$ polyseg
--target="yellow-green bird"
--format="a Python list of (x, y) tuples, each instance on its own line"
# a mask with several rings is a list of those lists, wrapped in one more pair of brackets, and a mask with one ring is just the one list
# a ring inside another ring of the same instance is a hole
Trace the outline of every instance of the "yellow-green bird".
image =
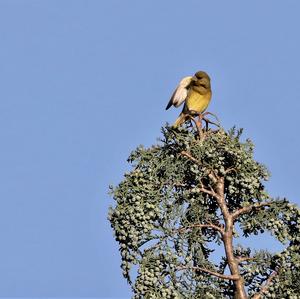
[(210, 78), (205, 71), (197, 71), (194, 76), (189, 76), (182, 79), (172, 95), (171, 99), (166, 107), (166, 110), (172, 106), (179, 107), (184, 101), (185, 103), (183, 109), (179, 116), (174, 123), (173, 127), (178, 127), (187, 120), (188, 120), (190, 115), (195, 114), (203, 113), (207, 108), (210, 102), (212, 94), (210, 80)]

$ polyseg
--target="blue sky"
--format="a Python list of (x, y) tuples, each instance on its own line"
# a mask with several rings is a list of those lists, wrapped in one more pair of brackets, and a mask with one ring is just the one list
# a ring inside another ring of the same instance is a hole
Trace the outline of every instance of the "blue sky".
[(300, 72), (299, 1), (195, 1), (167, 0), (163, 1), (87, 0), (0, 0), (0, 139), (1, 143), (0, 166), (0, 237), (0, 297), (63, 297), (130, 298), (130, 290), (121, 276), (119, 252), (106, 217), (108, 206), (114, 202), (107, 194), (109, 184), (117, 184), (128, 167), (126, 159), (132, 149), (141, 144), (148, 146), (156, 142), (162, 125), (175, 120), (180, 110), (164, 110), (171, 94), (179, 79), (200, 69), (207, 71), (212, 78), (213, 98), (209, 111), (217, 114), (226, 128), (236, 125), (244, 128), (244, 137), (250, 137), (256, 144), (255, 158), (267, 165), (273, 174), (267, 188), (273, 196), (285, 196), (295, 203), (300, 203), (299, 174), (299, 151)]

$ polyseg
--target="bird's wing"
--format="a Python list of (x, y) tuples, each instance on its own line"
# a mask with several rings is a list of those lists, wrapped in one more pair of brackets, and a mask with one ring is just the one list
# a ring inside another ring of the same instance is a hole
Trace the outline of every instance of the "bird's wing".
[(189, 77), (185, 77), (182, 79), (172, 95), (170, 101), (169, 100), (167, 107), (166, 105), (166, 110), (170, 108), (172, 105), (176, 107), (179, 107), (185, 100), (187, 96), (188, 90), (188, 88), (191, 82), (193, 77), (191, 76), (187, 76)]

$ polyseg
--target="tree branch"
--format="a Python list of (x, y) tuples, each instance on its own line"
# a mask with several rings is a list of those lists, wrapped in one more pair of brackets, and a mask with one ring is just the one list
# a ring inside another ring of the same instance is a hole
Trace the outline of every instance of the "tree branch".
[(214, 170), (212, 169), (210, 173), (209, 172), (208, 176), (213, 182), (215, 185), (217, 183), (219, 178), (216, 174)]
[(228, 266), (230, 270), (232, 276), (236, 278), (234, 281), (235, 287), (235, 298), (242, 299), (248, 299), (245, 291), (244, 282), (239, 270), (239, 264), (233, 253), (233, 239), (234, 219), (231, 213), (228, 208), (227, 204), (225, 200), (224, 191), (225, 185), (224, 181), (224, 177), (220, 177), (214, 187), (215, 191), (217, 194), (217, 202), (222, 212), (225, 224), (225, 231), (222, 238)]
[(232, 168), (229, 168), (225, 170), (225, 174), (227, 174), (233, 171), (237, 173), (237, 170), (235, 168), (231, 167)]
[(191, 270), (204, 272), (217, 277), (220, 278), (227, 280), (236, 280), (240, 278), (236, 275), (227, 275), (212, 271), (208, 269), (199, 267), (180, 266), (179, 268), (178, 266), (178, 270)]
[(182, 155), (186, 157), (192, 161), (197, 164), (199, 164), (201, 163), (188, 152), (184, 151), (181, 151), (181, 155)]
[(210, 190), (207, 189), (203, 187), (203, 184), (201, 180), (200, 181), (200, 186), (199, 190), (202, 192), (212, 196), (219, 202), (221, 201), (221, 199), (220, 195), (216, 193), (214, 189), (209, 185), (210, 189)]
[(251, 261), (255, 259), (252, 257), (236, 257), (237, 262), (240, 263), (244, 262), (245, 261)]
[(201, 192), (205, 193), (212, 196), (216, 198), (218, 197), (217, 192), (216, 194), (213, 190), (209, 190), (203, 187), (199, 188)]
[(207, 224), (195, 224), (184, 227), (182, 227), (176, 230), (176, 231), (180, 233), (185, 231), (189, 229), (196, 228), (211, 228), (218, 231), (223, 235), (224, 233), (224, 229), (221, 227), (217, 225), (215, 225), (211, 223)]
[[(186, 151), (182, 151), (181, 154), (182, 155), (186, 157), (195, 163), (199, 165), (201, 165), (201, 162), (199, 161), (188, 152)], [(208, 176), (213, 182), (215, 184), (217, 183), (219, 178), (215, 172), (214, 169), (211, 169), (209, 174), (208, 175)]]
[(235, 219), (239, 217), (240, 215), (248, 213), (254, 209), (255, 209), (266, 206), (270, 206), (272, 202), (264, 202), (260, 203), (257, 203), (253, 205), (241, 208), (242, 209), (237, 210), (233, 213), (232, 214), (233, 219)]
[(274, 278), (278, 273), (277, 271), (273, 271), (266, 281), (265, 285), (263, 286), (262, 287), (260, 291), (251, 298), (254, 299), (261, 299), (264, 292), (266, 292), (269, 287), (271, 283)]

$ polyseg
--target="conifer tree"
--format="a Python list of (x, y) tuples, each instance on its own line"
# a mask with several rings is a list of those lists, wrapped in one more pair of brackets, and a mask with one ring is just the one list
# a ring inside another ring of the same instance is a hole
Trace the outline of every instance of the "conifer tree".
[[(254, 146), (250, 140), (242, 141), (241, 137), (242, 131), (234, 128), (227, 132), (223, 128), (203, 130), (188, 124), (177, 129), (168, 126), (162, 127), (162, 136), (159, 143), (149, 148), (139, 147), (131, 153), (128, 162), (132, 164), (132, 169), (117, 187), (111, 187), (111, 192), (116, 204), (109, 211), (109, 219), (120, 248), (123, 274), (132, 287), (134, 299), (189, 298), (226, 298), (245, 299), (274, 298), (293, 299), (300, 298), (300, 209), (285, 198), (272, 198), (265, 189), (264, 183), (269, 177), (269, 173), (265, 166), (253, 159)], [(269, 233), (285, 246), (281, 252), (272, 253), (264, 249), (268, 244), (261, 244), (261, 250), (255, 250), (245, 246), (239, 240), (240, 236), (248, 238), (261, 233)], [(213, 258), (214, 249), (222, 254), (221, 258)]]

